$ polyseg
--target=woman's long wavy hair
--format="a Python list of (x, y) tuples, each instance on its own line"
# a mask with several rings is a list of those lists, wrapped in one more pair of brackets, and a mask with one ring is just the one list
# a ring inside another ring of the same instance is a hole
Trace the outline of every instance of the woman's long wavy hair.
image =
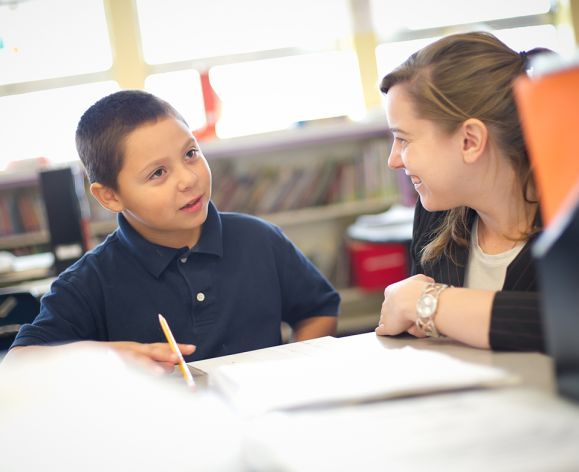
[[(385, 95), (394, 84), (404, 83), (420, 118), (431, 120), (449, 134), (455, 131), (468, 118), (480, 119), (488, 128), (493, 144), (497, 146), (511, 162), (518, 176), (524, 199), (530, 202), (529, 196), (534, 194), (534, 183), (527, 152), (520, 125), (512, 88), (514, 79), (527, 72), (527, 57), (548, 50), (540, 48), (520, 53), (515, 52), (490, 33), (482, 32), (472, 32), (447, 36), (425, 47), (412, 55), (402, 64), (384, 77), (380, 89)], [(450, 247), (452, 241), (462, 246), (467, 246), (470, 232), (468, 216), (469, 208), (458, 207), (450, 210), (440, 227), (436, 229), (431, 240), (422, 250), (421, 259), (422, 264), (433, 262), (443, 254), (453, 259)], [(529, 237), (533, 230), (529, 230), (527, 234), (521, 235), (521, 239)]]

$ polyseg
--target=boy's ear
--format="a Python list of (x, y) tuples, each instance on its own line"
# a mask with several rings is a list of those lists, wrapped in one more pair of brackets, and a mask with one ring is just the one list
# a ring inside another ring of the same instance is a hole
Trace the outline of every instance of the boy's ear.
[(475, 163), (483, 153), (486, 148), (488, 139), (488, 127), (480, 120), (472, 118), (465, 120), (461, 126), (461, 134), (462, 144), (461, 148), (464, 162), (468, 164)]
[(95, 182), (90, 185), (90, 191), (94, 198), (99, 202), (101, 206), (113, 212), (118, 213), (122, 211), (124, 207), (119, 197), (116, 192), (112, 189), (97, 182)]

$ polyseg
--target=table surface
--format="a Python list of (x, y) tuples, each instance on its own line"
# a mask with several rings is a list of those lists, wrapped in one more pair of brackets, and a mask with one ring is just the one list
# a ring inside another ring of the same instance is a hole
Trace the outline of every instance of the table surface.
[[(243, 438), (245, 460), (251, 471), (387, 470), (502, 471), (579, 471), (579, 406), (559, 396), (557, 392), (552, 359), (541, 353), (495, 352), (469, 347), (445, 338), (381, 337), (372, 332), (340, 338), (341, 343), (354, 351), (374, 347), (388, 349), (410, 347), (443, 353), (460, 360), (480, 365), (498, 367), (518, 376), (522, 381), (514, 386), (485, 389), (475, 389), (370, 402), (338, 407), (268, 413), (248, 421)], [(221, 365), (249, 361), (274, 359), (281, 346), (191, 363), (192, 367), (209, 371), (209, 386), (211, 390), (211, 371)]]

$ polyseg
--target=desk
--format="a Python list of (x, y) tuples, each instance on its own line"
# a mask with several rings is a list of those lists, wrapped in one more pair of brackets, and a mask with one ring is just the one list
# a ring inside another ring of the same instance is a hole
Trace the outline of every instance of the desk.
[[(579, 470), (579, 408), (555, 396), (550, 359), (539, 354), (495, 353), (465, 347), (447, 340), (378, 337), (371, 333), (338, 339), (353, 350), (370, 343), (381, 349), (394, 349), (406, 346), (443, 352), (465, 361), (502, 367), (523, 376), (522, 386), (440, 394), (289, 413), (270, 413), (248, 419), (236, 414), (210, 389), (192, 395), (178, 372), (174, 377), (155, 377), (124, 362), (114, 353), (101, 347), (61, 346), (11, 365), (0, 365), (0, 442), (2, 446), (1, 471), (57, 470), (62, 472), (118, 470), (243, 472), (276, 471), (393, 471), (543, 472)], [(211, 371), (220, 364), (290, 355), (295, 345), (283, 346), (191, 363)]]
[[(244, 457), (251, 471), (313, 471), (431, 470), (458, 471), (564, 471), (579, 470), (579, 406), (557, 397), (550, 357), (537, 353), (498, 353), (471, 348), (446, 339), (427, 339), (379, 337), (372, 333), (340, 338), (352, 351), (371, 342), (384, 349), (396, 349), (406, 346), (437, 351), (468, 362), (499, 367), (520, 376), (523, 382), (515, 387), (446, 393), (325, 409), (269, 413), (249, 421), (244, 429), (243, 445)], [(211, 371), (219, 365), (272, 357), (279, 348), (268, 349), (192, 363), (194, 367), (207, 370), (211, 381)]]

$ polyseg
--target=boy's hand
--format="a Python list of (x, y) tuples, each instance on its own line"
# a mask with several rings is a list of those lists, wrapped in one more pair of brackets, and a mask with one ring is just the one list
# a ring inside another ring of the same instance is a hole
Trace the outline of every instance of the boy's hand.
[[(168, 343), (153, 343), (147, 344), (135, 342), (106, 342), (104, 344), (110, 347), (124, 357), (136, 362), (144, 367), (159, 373), (168, 372), (172, 372), (176, 363), (178, 363), (178, 359), (177, 355), (173, 353)], [(196, 349), (195, 345), (185, 344), (178, 344), (179, 349), (183, 355), (188, 355), (193, 353)]]

